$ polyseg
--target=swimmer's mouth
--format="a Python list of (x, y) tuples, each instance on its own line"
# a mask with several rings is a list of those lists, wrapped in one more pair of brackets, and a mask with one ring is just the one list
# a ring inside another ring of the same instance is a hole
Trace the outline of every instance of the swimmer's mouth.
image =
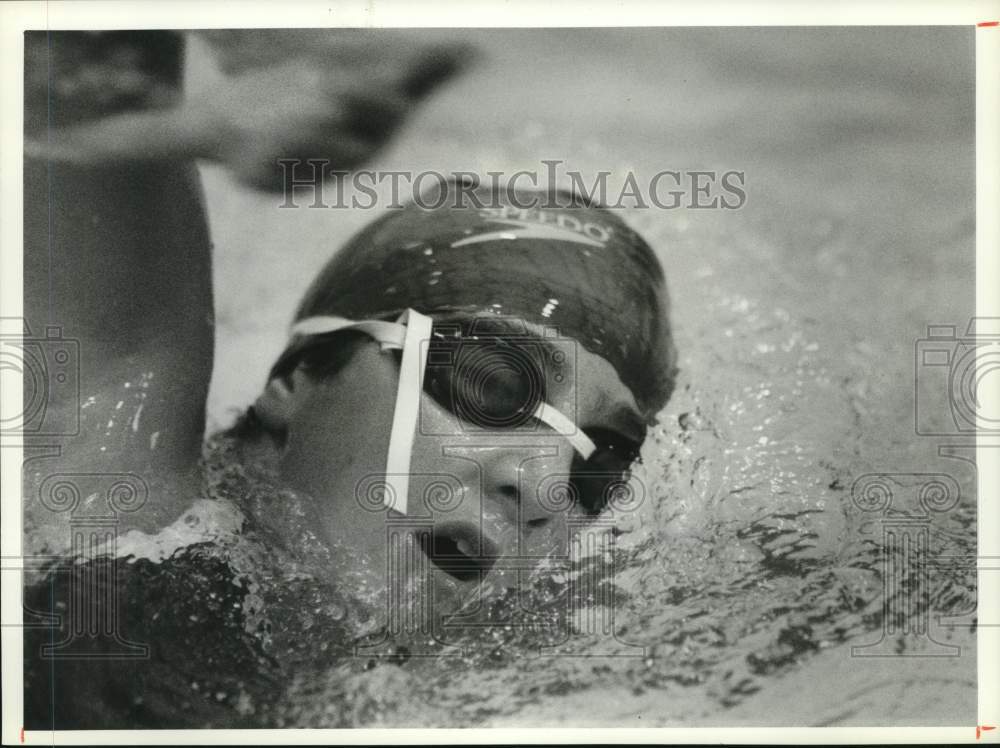
[(431, 540), (422, 542), (422, 548), (426, 554), (437, 567), (461, 582), (479, 582), (497, 561), (498, 546), (479, 531), (478, 527), (470, 523), (448, 523), (434, 527)]

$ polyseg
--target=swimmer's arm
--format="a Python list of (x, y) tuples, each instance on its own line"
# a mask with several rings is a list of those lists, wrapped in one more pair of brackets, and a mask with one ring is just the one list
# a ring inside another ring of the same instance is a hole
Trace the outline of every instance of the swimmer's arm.
[[(372, 155), (422, 96), (462, 67), (465, 51), (419, 41), (408, 46), (379, 34), (379, 45), (362, 38), (323, 34), (306, 44), (304, 32), (281, 32), (282, 45), (260, 36), (255, 49), (247, 46), (254, 37), (220, 32), (208, 35), (228, 77), (206, 91), (168, 108), (135, 110), (83, 122), (68, 120), (29, 135), (25, 147), (25, 317), (34, 336), (44, 336), (47, 328), (58, 326), (79, 350), (80, 393), (67, 388), (50, 393), (46, 418), (59, 438), (63, 465), (136, 472), (148, 458), (172, 472), (197, 461), (213, 354), (212, 293), (210, 243), (193, 162), (197, 158), (212, 159), (228, 167), (237, 178), (256, 187), (281, 188), (277, 158), (328, 158), (335, 169), (351, 168)], [(133, 397), (142, 384), (145, 401)]]
[[(82, 167), (29, 158), (24, 161), (24, 317), (30, 334), (49, 365), (47, 398), (37, 433), (48, 435), (44, 442), (59, 446), (59, 463), (34, 465), (42, 474), (53, 471), (181, 475), (193, 470), (199, 457), (206, 399), (212, 367), (213, 330), (210, 243), (194, 164), (151, 163), (138, 168), (118, 166)], [(56, 371), (52, 357), (65, 351), (71, 357)], [(56, 520), (40, 509), (40, 521)], [(69, 376), (62, 382), (52, 379), (58, 372)]]

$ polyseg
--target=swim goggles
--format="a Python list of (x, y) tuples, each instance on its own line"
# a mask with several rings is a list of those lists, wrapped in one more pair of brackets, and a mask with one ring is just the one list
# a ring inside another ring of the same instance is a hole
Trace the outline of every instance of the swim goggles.
[[(534, 419), (566, 438), (576, 452), (572, 471), (581, 502), (589, 513), (597, 513), (608, 500), (609, 484), (621, 479), (638, 455), (638, 445), (614, 437), (601, 439), (600, 444), (576, 426), (573, 420), (545, 400), (544, 374), (525, 352), (525, 347), (501, 334), (475, 336), (473, 351), (485, 355), (466, 357), (458, 367), (451, 355), (456, 345), (471, 342), (454, 326), (439, 326), (432, 318), (408, 308), (395, 321), (371, 320), (357, 321), (329, 314), (300, 319), (291, 328), (292, 340), (275, 369), (287, 364), (310, 340), (345, 331), (361, 332), (379, 343), (383, 351), (401, 351), (400, 371), (386, 462), (386, 507), (406, 515), (410, 462), (418, 422), (421, 396), (425, 392), (447, 410), (471, 425), (488, 431), (515, 427)], [(538, 346), (530, 345), (528, 351), (536, 351)]]

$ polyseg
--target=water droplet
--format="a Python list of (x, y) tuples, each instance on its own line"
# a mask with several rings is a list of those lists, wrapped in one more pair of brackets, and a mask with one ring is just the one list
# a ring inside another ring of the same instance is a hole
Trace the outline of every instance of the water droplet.
[(333, 620), (338, 621), (343, 619), (346, 614), (346, 609), (342, 606), (332, 602), (327, 608), (327, 615)]
[(410, 653), (407, 647), (401, 645), (394, 648), (393, 653), (389, 656), (388, 660), (391, 664), (402, 665), (406, 663), (410, 658)]

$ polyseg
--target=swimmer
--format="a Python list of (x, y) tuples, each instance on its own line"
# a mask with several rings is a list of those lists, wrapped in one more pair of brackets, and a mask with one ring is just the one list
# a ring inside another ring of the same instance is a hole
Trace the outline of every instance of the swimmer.
[[(279, 474), (292, 486), (315, 498), (315, 523), (328, 542), (346, 536), (381, 569), (386, 563), (386, 521), (355, 495), (374, 480), (385, 493), (386, 509), (429, 517), (421, 497), (445, 480), (456, 490), (455, 506), (436, 512), (433, 560), (458, 578), (478, 580), (499, 558), (540, 557), (565, 545), (566, 523), (573, 515), (597, 515), (637, 457), (648, 426), (670, 396), (675, 368), (663, 273), (649, 246), (616, 215), (563, 194), (469, 190), (452, 183), (440, 209), (428, 210), (412, 204), (376, 221), (336, 254), (313, 283), (299, 307), (292, 336), (251, 414), (273, 445)], [(544, 493), (556, 476), (576, 498), (574, 507), (553, 508)], [(514, 206), (546, 203), (568, 207), (521, 210)]]
[[(412, 204), (383, 216), (336, 253), (307, 291), (293, 320), (287, 346), (229, 441), (288, 489), (312, 534), (325, 546), (350, 550), (345, 562), (329, 571), (349, 599), (352, 578), (378, 584), (390, 562), (386, 526), (412, 518), (427, 531), (409, 544), (430, 560), (434, 578), (461, 597), (490, 582), (503, 588), (517, 582), (510, 574), (564, 548), (568, 524), (598, 516), (638, 456), (647, 428), (671, 395), (675, 370), (664, 275), (650, 247), (616, 215), (568, 195), (497, 192), (450, 184), (442, 207), (430, 211)], [(53, 471), (106, 471), (160, 476), (173, 491), (188, 491), (201, 445), (211, 354), (211, 283), (205, 230), (187, 219), (200, 209), (186, 171), (168, 161), (150, 166), (57, 164), (46, 178), (40, 170), (26, 177), (26, 259), (37, 263), (26, 293), (30, 319), (51, 320), (51, 312), (84, 328), (82, 391), (96, 391), (96, 415), (83, 413), (80, 441), (69, 440)], [(116, 571), (123, 609), (118, 640), (147, 643), (147, 656), (119, 661), (100, 657), (46, 660), (40, 648), (69, 634), (66, 615), (57, 628), (27, 630), (25, 639), (26, 725), (30, 729), (239, 726), (269, 726), (266, 700), (303, 659), (319, 659), (318, 649), (276, 658), (271, 641), (283, 633), (254, 629), (246, 622), (258, 615), (229, 555), (205, 542), (178, 549), (162, 563), (119, 564)], [(147, 421), (124, 435), (111, 456), (100, 449), (109, 439), (87, 439), (114, 404), (110, 395), (122, 377), (149, 383)], [(292, 611), (285, 638), (300, 643), (309, 631), (334, 645), (325, 657), (350, 653), (350, 642), (337, 642), (338, 606)], [(42, 615), (69, 595), (62, 573), (26, 591), (27, 608)], [(41, 248), (53, 239), (37, 212), (48, 203), (41, 186), (55, 173), (53, 205), (67, 208), (55, 217), (55, 256)], [(570, 503), (546, 502), (543, 487), (553, 478), (569, 487)], [(191, 674), (208, 668), (227, 688), (191, 688)], [(178, 199), (138, 221), (123, 206), (147, 209), (166, 193)], [(258, 700), (252, 715), (229, 698), (236, 684)], [(148, 533), (179, 519), (158, 513), (151, 495)], [(79, 188), (102, 180), (106, 207)], [(255, 562), (280, 567), (278, 542)], [(86, 254), (72, 259), (66, 248), (81, 233)], [(563, 207), (519, 208), (529, 198)], [(143, 247), (143, 228), (158, 240), (155, 248)], [(288, 591), (254, 589), (257, 600)], [(256, 516), (256, 523), (281, 525), (280, 517)], [(443, 507), (432, 500), (443, 484), (447, 491)], [(157, 450), (143, 430), (157, 429)], [(278, 515), (292, 505), (270, 504)]]
[[(390, 548), (386, 529), (413, 517), (426, 534), (412, 545), (430, 559), (434, 579), (423, 595), (441, 585), (467, 599), (482, 583), (507, 588), (517, 583), (516, 574), (552, 554), (565, 554), (569, 523), (599, 516), (637, 457), (647, 429), (672, 392), (674, 368), (663, 273), (648, 245), (613, 213), (578, 202), (560, 209), (514, 209), (504, 194), (477, 193), (481, 202), (500, 200), (501, 208), (445, 207), (430, 211), (411, 205), (380, 218), (339, 251), (317, 277), (299, 306), (286, 349), (275, 363), (262, 393), (232, 433), (240, 453), (251, 455), (306, 501), (296, 507), (324, 545), (348, 549), (351, 561), (328, 570), (337, 584), (387, 584)], [(167, 568), (141, 564), (119, 570), (128, 641), (150, 642), (154, 659), (121, 664), (60, 662), (54, 684), (45, 668), (30, 675), (36, 685), (35, 718), (49, 726), (234, 726), (239, 716), (190, 694), (169, 654), (210, 646), (206, 656), (247, 690), (266, 680), (249, 665), (257, 648), (241, 622), (243, 597), (231, 602), (238, 612), (215, 613), (237, 589), (224, 582), (238, 577), (201, 544)], [(553, 479), (571, 486), (572, 505), (546, 502), (545, 484)], [(325, 631), (312, 596), (309, 631), (285, 635), (292, 642)], [(71, 687), (83, 670), (105, 690), (83, 696)], [(434, 487), (444, 482), (450, 493), (443, 507), (434, 504)], [(53, 590), (41, 584), (32, 604), (42, 606)], [(325, 638), (334, 637), (342, 613), (326, 621)], [(186, 710), (171, 705), (179, 683)], [(332, 650), (350, 659), (349, 640)], [(198, 587), (223, 591), (206, 601)], [(291, 504), (270, 504), (270, 511), (291, 511)], [(550, 196), (518, 193), (517, 202)], [(279, 680), (295, 667), (285, 660)], [(190, 575), (191, 587), (175, 581)]]

